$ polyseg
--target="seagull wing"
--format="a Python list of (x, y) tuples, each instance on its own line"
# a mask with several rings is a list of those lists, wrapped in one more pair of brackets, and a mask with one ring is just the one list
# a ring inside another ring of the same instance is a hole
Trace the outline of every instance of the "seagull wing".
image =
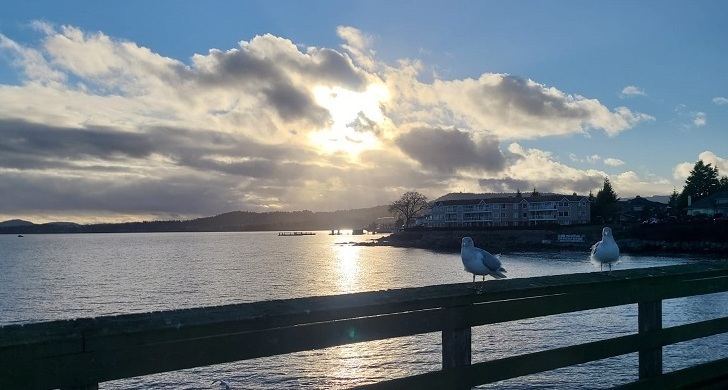
[(591, 255), (594, 255), (596, 252), (598, 248), (601, 243), (601, 241), (600, 241), (596, 243), (591, 247)]
[(502, 267), (499, 259), (488, 252), (480, 248), (476, 248), (478, 256), (483, 263), (490, 272), (490, 276), (491, 275), (497, 278), (503, 278), (507, 277), (502, 273), (506, 271)]

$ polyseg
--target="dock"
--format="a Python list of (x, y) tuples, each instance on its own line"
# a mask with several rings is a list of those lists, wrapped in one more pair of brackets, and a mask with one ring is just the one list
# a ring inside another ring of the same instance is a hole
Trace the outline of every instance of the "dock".
[[(639, 354), (635, 367), (624, 367), (638, 374), (638, 380), (619, 386), (624, 389), (728, 388), (728, 357), (663, 373), (663, 346), (728, 332), (728, 312), (722, 317), (666, 327), (662, 325), (662, 300), (728, 291), (728, 261), (708, 261), (672, 266), (549, 276), (493, 280), (484, 283), (486, 293), (478, 294), (463, 283), (335, 295), (264, 301), (230, 305), (6, 326), (0, 326), (0, 389), (97, 389), (100, 382), (196, 367), (320, 349), (335, 346), (435, 332), (442, 333), (442, 369), (382, 381), (357, 387), (364, 389), (463, 389), (631, 353)], [(629, 304), (637, 305), (634, 327), (626, 334), (605, 339), (481, 361), (472, 362), (471, 331), (473, 327), (544, 316), (598, 309)], [(596, 374), (592, 377), (596, 387), (601, 376)]]
[(278, 236), (307, 236), (316, 235), (316, 233), (314, 232), (294, 231), (286, 231), (284, 232), (280, 232), (279, 231)]

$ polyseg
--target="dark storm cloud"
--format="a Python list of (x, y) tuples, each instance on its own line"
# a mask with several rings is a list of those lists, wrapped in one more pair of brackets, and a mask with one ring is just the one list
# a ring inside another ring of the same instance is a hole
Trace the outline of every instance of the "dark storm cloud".
[[(146, 129), (146, 133), (131, 133), (116, 131), (110, 128), (76, 129), (35, 124), (18, 120), (0, 120), (0, 167), (18, 169), (70, 169), (79, 171), (122, 172), (122, 168), (100, 164), (80, 163), (86, 160), (117, 162), (126, 159), (145, 159), (154, 154), (166, 157), (176, 165), (202, 171), (214, 171), (235, 176), (256, 178), (275, 177), (288, 181), (302, 170), (302, 165), (283, 162), (282, 158), (291, 161), (309, 161), (315, 158), (310, 152), (285, 145), (265, 145), (254, 142), (245, 136), (212, 131), (157, 127)], [(220, 161), (233, 161), (227, 164)]]
[(450, 173), (460, 168), (477, 168), (492, 172), (501, 171), (505, 166), (506, 159), (499, 148), (499, 142), (495, 139), (474, 141), (469, 133), (460, 131), (456, 129), (451, 130), (434, 128), (417, 128), (401, 136), (396, 140), (396, 144), (408, 155), (427, 168), (446, 173)]
[[(213, 86), (217, 88), (241, 88), (251, 95), (261, 93), (282, 119), (287, 121), (306, 120), (318, 127), (323, 127), (330, 118), (328, 111), (318, 105), (310, 91), (310, 85), (339, 86), (350, 90), (363, 91), (368, 83), (365, 74), (358, 70), (347, 56), (334, 50), (328, 49), (311, 50), (305, 55), (290, 47), (290, 42), (284, 43), (279, 39), (267, 35), (243, 44), (241, 48), (227, 51), (211, 50), (207, 57), (199, 56), (196, 61), (199, 67), (188, 70), (190, 74), (181, 76), (186, 79), (195, 80), (203, 87)], [(289, 75), (295, 75), (305, 81), (306, 86), (296, 81)]]
[(294, 87), (293, 85), (281, 83), (276, 83), (267, 88), (263, 89), (263, 93), (270, 104), (281, 118), (286, 121), (292, 121), (300, 119), (308, 119), (312, 124), (324, 125), (330, 118), (329, 112), (315, 102), (312, 95), (306, 91)]
[(114, 159), (127, 157), (142, 158), (150, 155), (153, 150), (154, 146), (146, 135), (133, 133), (115, 131), (111, 128), (99, 127), (92, 127), (83, 129), (69, 128), (37, 124), (21, 120), (9, 119), (0, 119), (0, 166), (21, 169), (41, 167), (44, 159), (76, 160), (94, 158)]
[[(495, 89), (497, 97), (499, 96), (504, 109), (515, 109), (536, 117), (555, 117), (584, 119), (589, 118), (590, 114), (587, 110), (573, 105), (567, 105), (568, 101), (562, 96), (556, 96), (547, 94), (543, 86), (534, 83), (530, 83), (527, 79), (509, 75), (505, 75)], [(487, 89), (482, 96), (477, 96), (476, 99), (481, 99), (491, 95), (490, 87), (483, 87)]]
[(529, 181), (510, 178), (509, 176), (504, 178), (492, 179), (481, 179), (478, 181), (480, 186), (486, 191), (491, 192), (515, 192), (519, 190), (522, 192), (526, 192), (533, 189), (532, 185)]
[(223, 190), (232, 186), (235, 182), (226, 178), (190, 175), (182, 177), (167, 177), (162, 180), (151, 178), (138, 178), (134, 180), (118, 180), (118, 178), (58, 177), (47, 175), (21, 175), (10, 173), (0, 173), (0, 191), (3, 195), (3, 202), (0, 202), (0, 212), (11, 212), (30, 213), (39, 211), (50, 212), (70, 211), (128, 213), (179, 213), (207, 215), (233, 210), (232, 205), (238, 206), (236, 194)]
[(550, 177), (542, 179), (537, 179), (528, 181), (516, 179), (509, 177), (493, 179), (480, 179), (479, 184), (484, 191), (501, 192), (514, 192), (518, 190), (522, 192), (529, 192), (535, 189), (540, 192), (549, 192), (555, 189), (568, 189), (568, 191), (583, 194), (587, 193), (594, 188), (600, 186), (604, 178), (600, 175), (585, 176), (566, 178), (558, 178)]
[(306, 64), (303, 69), (305, 74), (332, 85), (339, 86), (359, 92), (363, 91), (366, 86), (366, 79), (361, 71), (357, 69), (348, 57), (343, 54), (331, 49), (320, 49), (314, 56), (314, 62)]

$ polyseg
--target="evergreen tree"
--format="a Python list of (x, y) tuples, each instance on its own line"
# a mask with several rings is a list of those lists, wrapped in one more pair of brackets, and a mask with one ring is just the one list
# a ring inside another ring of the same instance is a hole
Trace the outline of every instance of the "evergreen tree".
[(668, 205), (670, 209), (670, 215), (676, 215), (676, 213), (678, 209), (679, 195), (675, 188), (669, 198)]
[(721, 186), (718, 169), (709, 163), (705, 164), (702, 160), (698, 160), (695, 164), (688, 177), (682, 192), (678, 200), (678, 209), (681, 211), (688, 207), (688, 196), (694, 202), (710, 195), (720, 190)]
[(728, 176), (722, 176), (719, 180), (719, 191), (728, 191)]
[(597, 221), (605, 223), (616, 221), (618, 216), (618, 212), (617, 195), (614, 191), (608, 178), (604, 178), (603, 189), (599, 190), (592, 204), (591, 210), (593, 221)]

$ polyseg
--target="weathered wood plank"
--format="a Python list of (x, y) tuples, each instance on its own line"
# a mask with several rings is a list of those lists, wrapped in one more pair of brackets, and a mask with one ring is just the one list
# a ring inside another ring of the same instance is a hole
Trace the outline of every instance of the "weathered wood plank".
[[(638, 303), (638, 332), (642, 334), (659, 331), (662, 327), (662, 301), (641, 302)], [(638, 370), (640, 379), (644, 379), (658, 376), (662, 374), (662, 347), (640, 349), (638, 359), (639, 365)]]
[[(640, 349), (651, 348), (713, 335), (728, 332), (728, 317), (668, 328), (651, 333), (635, 334), (543, 351), (472, 364), (472, 366), (432, 372), (355, 387), (355, 389), (377, 390), (411, 388), (424, 389), (453, 389), (481, 385), (521, 376), (534, 374), (550, 370), (636, 352)], [(701, 370), (699, 377), (692, 377), (692, 381), (722, 376), (728, 371), (728, 360), (724, 359), (726, 367), (712, 373)], [(641, 388), (662, 389), (661, 385)], [(647, 381), (643, 383), (654, 383)]]
[(616, 387), (613, 390), (651, 390), (656, 389), (665, 390), (688, 389), (723, 389), (728, 388), (728, 358), (721, 359), (666, 373), (659, 376), (640, 380), (639, 381)]

